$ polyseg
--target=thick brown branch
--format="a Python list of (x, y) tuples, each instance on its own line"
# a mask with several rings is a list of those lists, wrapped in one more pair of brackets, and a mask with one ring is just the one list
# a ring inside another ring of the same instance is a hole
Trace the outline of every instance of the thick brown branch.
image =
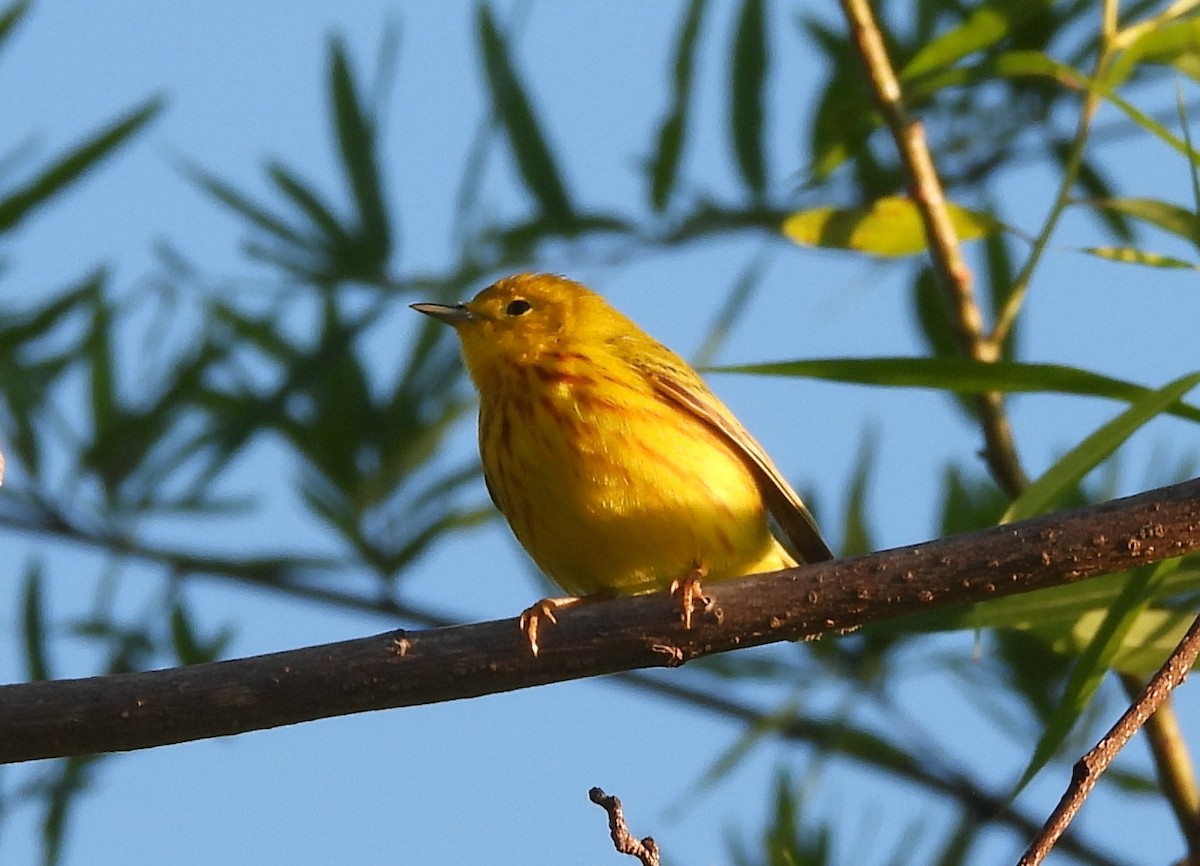
[(543, 636), (541, 656), (533, 658), (515, 619), (415, 632), (397, 631), (357, 640), (186, 668), (0, 687), (0, 762), (135, 749), (244, 732), (356, 712), (461, 699), (631, 669), (677, 665), (703, 655), (784, 640), (801, 639), (895, 617), (1058, 585), (1200, 550), (1200, 479), (1125, 499), (899, 549), (707, 586), (716, 599), (717, 612), (685, 631), (667, 593), (579, 605), (559, 612), (559, 622)]

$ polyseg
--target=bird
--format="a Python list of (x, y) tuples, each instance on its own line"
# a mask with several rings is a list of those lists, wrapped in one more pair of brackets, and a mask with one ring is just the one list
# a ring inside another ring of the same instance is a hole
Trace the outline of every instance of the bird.
[[(543, 619), (556, 622), (554, 611), (583, 600), (668, 590), (679, 595), (685, 628), (690, 628), (695, 603), (709, 603), (700, 584), (834, 558), (812, 515), (761, 446), (685, 360), (647, 334), (598, 293), (566, 277), (543, 273), (522, 273), (499, 279), (464, 304), (416, 303), (410, 307), (454, 328), (459, 338), (464, 364), (479, 395), (478, 438), (484, 479), (491, 498), (534, 563), (570, 596), (540, 600), (519, 619), (534, 656), (539, 653), (539, 627)], [(790, 548), (772, 532), (771, 518)]]

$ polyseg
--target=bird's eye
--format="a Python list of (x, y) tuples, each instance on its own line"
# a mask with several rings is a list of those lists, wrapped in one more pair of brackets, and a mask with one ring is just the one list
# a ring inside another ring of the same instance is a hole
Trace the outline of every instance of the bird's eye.
[(517, 299), (510, 302), (506, 308), (506, 314), (510, 316), (519, 316), (524, 314), (532, 309), (531, 303), (523, 299)]

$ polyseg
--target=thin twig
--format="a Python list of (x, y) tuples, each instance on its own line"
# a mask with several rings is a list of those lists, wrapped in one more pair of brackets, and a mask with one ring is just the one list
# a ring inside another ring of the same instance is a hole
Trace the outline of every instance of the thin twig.
[[(995, 325), (987, 340), (998, 350), (1010, 333), (1025, 299), (1034, 272), (1041, 260), (1060, 218), (1071, 202), (1071, 194), (1084, 163), (1084, 152), (1091, 133), (1092, 122), (1102, 100), (1100, 92), (1094, 88), (1086, 88), (1083, 93), (1082, 102), (1074, 136), (1067, 154), (1055, 199), (1041, 229), (1033, 240), (1028, 257), (1013, 282), (1013, 287), (1003, 307), (998, 313)], [(1110, 62), (1112, 34), (1108, 23), (1115, 13), (1106, 3), (1104, 18), (1103, 34), (1092, 76), (1094, 81), (1100, 78)]]
[(1048, 819), (1040, 835), (1034, 839), (1020, 860), (1017, 866), (1035, 866), (1042, 863), (1104, 772), (1127, 742), (1144, 726), (1147, 720), (1167, 698), (1172, 690), (1185, 680), (1200, 653), (1200, 617), (1196, 618), (1183, 639), (1164, 664), (1149, 682), (1141, 694), (1097, 745), (1077, 762), (1073, 770), (1071, 782), (1055, 810)]
[[(1171, 805), (1188, 845), (1190, 861), (1200, 865), (1200, 795), (1192, 759), (1183, 736), (1172, 699), (1168, 698), (1146, 722), (1145, 731), (1165, 797)], [(1130, 700), (1135, 700), (1144, 688), (1144, 683), (1132, 675), (1122, 675), (1121, 680)]]
[[(865, 69), (874, 99), (892, 135), (908, 174), (910, 193), (921, 217), (935, 274), (947, 298), (960, 351), (967, 358), (989, 362), (999, 360), (999, 344), (984, 338), (982, 317), (973, 292), (971, 272), (964, 259), (946, 201), (944, 191), (925, 138), (923, 125), (909, 116), (898, 79), (889, 58), (869, 0), (842, 0), (842, 6)], [(996, 482), (1010, 498), (1015, 498), (1029, 483), (1019, 459), (1001, 395), (995, 391), (978, 395), (976, 401), (986, 444), (983, 455)]]
[(638, 858), (644, 866), (660, 866), (660, 850), (652, 837), (646, 837), (640, 840), (629, 833), (623, 814), (621, 803), (617, 797), (608, 795), (598, 787), (592, 787), (588, 793), (591, 801), (605, 809), (608, 814), (611, 837), (617, 852)]

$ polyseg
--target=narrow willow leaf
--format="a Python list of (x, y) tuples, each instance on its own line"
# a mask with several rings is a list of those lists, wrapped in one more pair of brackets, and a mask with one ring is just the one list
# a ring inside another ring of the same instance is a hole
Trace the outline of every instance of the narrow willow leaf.
[(170, 621), (171, 639), (176, 656), (180, 663), (184, 665), (197, 664), (200, 659), (199, 643), (189, 614), (185, 606), (180, 602), (176, 602), (171, 611)]
[(14, 354), (23, 350), (23, 345), (44, 338), (76, 312), (89, 306), (103, 289), (106, 275), (102, 269), (91, 273), (70, 287), (54, 300), (45, 301), (42, 305), (22, 314), (8, 313), (0, 318), (0, 354)]
[(42, 170), (35, 178), (0, 201), (0, 232), (11, 230), (34, 208), (44, 203), (82, 175), (144, 128), (163, 108), (166, 102), (161, 98), (155, 98), (145, 102), (139, 107), (72, 149), (47, 168)]
[(834, 57), (833, 62), (838, 64), (820, 96), (811, 124), (809, 145), (810, 162), (802, 174), (813, 183), (819, 183), (850, 158), (857, 155), (866, 159), (870, 154), (864, 147), (870, 135), (883, 124), (864, 87), (857, 64)]
[(119, 409), (115, 388), (111, 340), (113, 329), (111, 312), (102, 291), (97, 291), (93, 297), (92, 322), (85, 346), (89, 365), (89, 391), (92, 425), (94, 429), (94, 441), (99, 442), (112, 433)]
[(819, 53), (818, 65), (826, 70), (825, 83), (816, 96), (816, 106), (808, 122), (808, 164), (800, 173), (807, 184), (815, 185), (824, 179), (850, 157), (862, 153), (863, 145), (870, 133), (883, 124), (863, 80), (860, 61), (843, 29), (828, 26), (811, 14), (797, 20), (803, 36)]
[(878, 446), (877, 430), (869, 429), (864, 435), (855, 460), (855, 470), (850, 484), (843, 523), (845, 530), (839, 553), (840, 557), (850, 557), (868, 553), (877, 549), (867, 516), (867, 494), (874, 470)]
[(22, 634), (25, 650), (26, 675), (29, 681), (42, 681), (50, 679), (50, 675), (47, 648), (47, 633), (42, 592), (42, 570), (40, 564), (32, 560), (26, 569), (23, 593), (22, 616)]
[(210, 639), (202, 638), (197, 632), (187, 607), (181, 602), (176, 602), (171, 611), (170, 624), (172, 644), (179, 662), (183, 665), (191, 665), (211, 662), (218, 659), (234, 635), (227, 627)]
[(358, 232), (360, 249), (356, 251), (366, 259), (357, 263), (366, 273), (373, 275), (381, 270), (390, 252), (391, 236), (390, 221), (383, 195), (383, 184), (378, 164), (374, 122), (363, 105), (342, 42), (336, 38), (331, 40), (328, 76), (340, 157), (350, 184), (360, 221)]
[(487, 81), (495, 116), (504, 129), (524, 183), (538, 204), (542, 215), (553, 220), (572, 221), (574, 215), (568, 192), (525, 90), (511, 62), (508, 47), (493, 18), (488, 5), (480, 4), (478, 8), (478, 28)]
[(1179, 269), (1200, 270), (1200, 264), (1148, 251), (1125, 247), (1088, 247), (1079, 249), (1078, 252), (1115, 262), (1153, 267), (1163, 269)]
[(716, 317), (707, 330), (692, 360), (694, 366), (701, 367), (709, 365), (717, 355), (730, 332), (742, 314), (748, 309), (751, 295), (760, 284), (767, 265), (767, 257), (760, 254), (754, 258), (739, 276), (731, 291), (726, 294), (725, 299)]
[[(999, 233), (989, 235), (984, 239), (985, 267), (984, 273), (991, 310), (995, 316), (999, 316), (1010, 300), (1014, 291), (1016, 276), (1009, 247), (1008, 236)], [(1016, 350), (1020, 334), (1019, 319), (1009, 329), (1001, 347), (1001, 360), (1012, 361), (1016, 355)]]
[(243, 217), (263, 231), (292, 246), (307, 249), (313, 241), (301, 231), (287, 224), (229, 184), (195, 165), (185, 163), (179, 168), (184, 175), (206, 193)]
[[(1009, 628), (1035, 633), (1044, 638), (1060, 642), (1055, 648), (1067, 655), (1077, 655), (1095, 632), (1095, 620), (1083, 639), (1078, 641), (1069, 635), (1079, 622), (1094, 614), (1103, 615), (1117, 600), (1127, 584), (1127, 572), (1120, 572), (1090, 578), (1086, 580), (944, 610), (907, 616), (890, 623), (873, 624), (869, 629), (889, 633), (894, 630), (908, 633)], [(1200, 573), (1196, 557), (1182, 559), (1184, 564), (1168, 573), (1156, 587), (1156, 601), (1200, 591)], [(1155, 668), (1166, 656), (1159, 655)]]
[(960, 25), (926, 43), (901, 71), (900, 78), (907, 80), (949, 66), (961, 59), (995, 44), (1009, 35), (1018, 23), (1044, 11), (1048, 4), (1039, 0), (993, 0), (984, 3), (972, 11)]
[(938, 358), (949, 358), (958, 357), (957, 342), (945, 294), (939, 285), (932, 269), (928, 264), (922, 264), (914, 274), (911, 287), (912, 304), (910, 308), (915, 313), (916, 321), (930, 354)]
[(1127, 80), (1143, 64), (1168, 65), (1195, 79), (1200, 58), (1200, 19), (1193, 18), (1163, 24), (1143, 32), (1136, 40), (1117, 56), (1104, 79), (1104, 83), (1110, 87), (1117, 87)]
[[(711, 372), (790, 376), (882, 386), (919, 387), (963, 393), (1006, 392), (1060, 393), (1107, 398), (1132, 403), (1150, 398), (1160, 393), (1141, 385), (1062, 365), (1003, 362), (990, 363), (958, 358), (920, 358), (885, 357), (869, 358), (814, 359), (712, 368)], [(1177, 401), (1167, 405), (1167, 413), (1200, 423), (1200, 408)]]
[(764, 109), (767, 57), (765, 13), (763, 0), (743, 0), (736, 31), (732, 61), (730, 95), (730, 127), (734, 151), (740, 175), (756, 197), (762, 197), (766, 188), (766, 171), (764, 145)]
[(293, 172), (284, 165), (276, 161), (270, 161), (267, 165), (267, 173), (276, 187), (305, 213), (312, 222), (317, 231), (325, 236), (331, 244), (345, 244), (350, 242), (350, 234), (341, 224), (329, 205), (325, 203), (314, 189), (306, 184)]
[[(1077, 171), (1076, 184), (1082, 192), (1082, 198), (1087, 202), (1101, 201), (1116, 197), (1115, 190), (1096, 160), (1085, 157), (1079, 160)], [(1122, 245), (1132, 244), (1136, 240), (1131, 220), (1128, 215), (1111, 209), (1097, 209), (1092, 212), (1107, 231), (1111, 232)], [(1051, 150), (1058, 161), (1062, 171), (1066, 171), (1072, 159), (1073, 149), (1068, 141), (1063, 140), (1051, 143)]]
[(0, 47), (4, 43), (27, 13), (31, 5), (31, 0), (17, 0), (0, 13)]
[[(1184, 141), (1189, 150), (1193, 149), (1188, 116), (1182, 88), (1176, 80), (1176, 106)], [(1194, 159), (1189, 165), (1193, 199), (1193, 208), (1200, 212), (1200, 167)], [(1193, 238), (1193, 245), (1200, 248), (1200, 238)]]
[[(853, 250), (880, 256), (895, 257), (914, 255), (924, 252), (927, 246), (924, 228), (919, 211), (910, 198), (891, 196), (876, 200), (869, 207), (857, 208), (823, 207), (795, 213), (786, 219), (782, 227), (785, 236), (802, 245)], [(946, 206), (960, 241), (970, 241), (1001, 230), (1003, 226), (988, 214), (970, 210), (948, 202)]]
[[(1192, 161), (1200, 160), (1200, 155), (1185, 142), (1168, 130), (1164, 125), (1142, 111), (1103, 84), (1093, 81), (1067, 65), (1059, 63), (1043, 53), (1035, 51), (1011, 51), (999, 56), (984, 77), (991, 73), (1001, 78), (1028, 76), (1049, 78), (1073, 90), (1089, 90), (1096, 93), (1122, 111), (1132, 121)], [(964, 76), (963, 80), (970, 78), (977, 80), (980, 76), (974, 72)]]
[[(1132, 625), (1110, 662), (1112, 669), (1125, 673), (1146, 677), (1156, 672), (1174, 650), (1196, 618), (1195, 611), (1156, 608), (1143, 611)], [(1039, 636), (1055, 651), (1068, 656), (1078, 655), (1093, 637), (1106, 615), (1105, 610), (1091, 610), (1066, 626), (1033, 622), (1025, 630)]]
[(1057, 462), (1023, 492), (1010, 506), (1001, 522), (1012, 522), (1039, 514), (1064, 492), (1079, 483), (1084, 476), (1110, 455), (1142, 426), (1165, 411), (1200, 383), (1200, 371), (1179, 378), (1160, 389), (1149, 393), (1132, 403), (1130, 407), (1088, 437)]
[(1114, 211), (1143, 221), (1195, 244), (1200, 237), (1200, 216), (1185, 208), (1161, 200), (1146, 198), (1114, 198), (1088, 201), (1087, 204), (1098, 209)]
[(707, 0), (691, 0), (676, 44), (673, 66), (673, 87), (671, 107), (659, 127), (656, 148), (650, 171), (651, 181), (651, 203), (655, 211), (663, 211), (676, 185), (692, 91), (696, 47)]
[(1015, 792), (1021, 791), (1054, 754), (1090, 702), (1133, 625), (1148, 604), (1158, 586), (1169, 571), (1177, 567), (1177, 561), (1165, 561), (1153, 566), (1145, 566), (1127, 574), (1126, 586), (1120, 596), (1108, 611), (1073, 667), (1059, 702), (1050, 716), (1028, 764), (1016, 786)]
[(754, 748), (772, 736), (787, 729), (790, 720), (797, 716), (797, 709), (786, 702), (781, 708), (760, 716), (752, 724), (748, 724), (737, 739), (720, 754), (716, 756), (700, 777), (689, 786), (690, 791), (710, 789), (725, 778), (744, 761)]

